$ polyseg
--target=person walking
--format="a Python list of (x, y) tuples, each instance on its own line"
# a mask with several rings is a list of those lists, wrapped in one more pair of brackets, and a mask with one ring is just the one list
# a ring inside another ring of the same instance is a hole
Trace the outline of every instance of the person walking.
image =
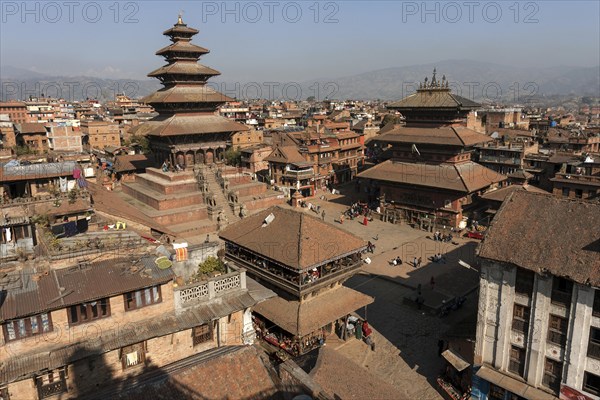
[(434, 276), (432, 276), (430, 280), (431, 290), (435, 289), (434, 288), (435, 282)]
[(344, 218), (344, 214), (342, 214), (344, 213), (340, 214), (340, 224), (343, 224)]
[(363, 221), (363, 225), (366, 226), (368, 225), (368, 218), (365, 214)]
[(325, 215), (326, 213), (324, 209), (321, 214), (321, 215), (323, 222), (325, 219)]
[(417, 268), (417, 265), (418, 261), (416, 257), (414, 257), (413, 262), (413, 267), (416, 268)]
[(419, 268), (421, 267), (422, 261), (422, 257), (420, 257), (418, 258), (417, 267)]

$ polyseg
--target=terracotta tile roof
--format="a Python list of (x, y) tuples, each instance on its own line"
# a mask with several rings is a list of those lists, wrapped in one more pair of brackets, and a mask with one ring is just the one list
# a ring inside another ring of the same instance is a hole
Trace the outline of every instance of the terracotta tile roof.
[(410, 95), (399, 101), (387, 105), (388, 109), (397, 109), (401, 111), (404, 109), (431, 109), (448, 108), (471, 109), (481, 108), (481, 105), (471, 100), (455, 94), (453, 94), (448, 90), (420, 90), (415, 93)]
[(554, 275), (565, 277), (582, 284), (589, 284), (600, 288), (600, 204), (578, 200), (564, 199), (549, 195), (517, 191), (506, 199), (493, 220), (479, 251), (479, 257), (486, 259), (508, 263), (539, 273), (546, 271)]
[(364, 178), (404, 184), (443, 189), (467, 193), (471, 193), (487, 187), (494, 183), (506, 180), (505, 176), (474, 162), (467, 162), (459, 164), (444, 163), (440, 164), (433, 164), (398, 162), (388, 160), (369, 169), (359, 174), (359, 178)]
[(149, 160), (147, 156), (143, 154), (136, 154), (134, 155), (119, 155), (115, 157), (114, 169), (117, 172), (135, 171), (139, 170), (144, 169), (153, 165), (151, 160)]
[(163, 48), (157, 51), (155, 55), (161, 55), (166, 54), (172, 51), (201, 54), (206, 54), (210, 52), (208, 49), (195, 45), (190, 42), (184, 41), (179, 41)]
[(266, 161), (282, 163), (287, 163), (304, 162), (306, 161), (298, 151), (296, 146), (277, 146), (271, 154), (264, 159)]
[(515, 184), (509, 186), (485, 193), (480, 197), (486, 200), (490, 200), (494, 201), (503, 202), (509, 195), (518, 190), (522, 190), (535, 193), (548, 194), (549, 193), (539, 188), (529, 185), (513, 185)]
[[(155, 384), (143, 385), (136, 389), (126, 389), (116, 397), (122, 400), (133, 400), (150, 398), (160, 400), (217, 399), (283, 399), (278, 379), (274, 380), (276, 373), (270, 370), (268, 362), (255, 346), (230, 346), (229, 351), (221, 355), (197, 362), (188, 367), (169, 374), (167, 379), (157, 380)], [(217, 352), (220, 350), (210, 350), (209, 352)], [(223, 348), (219, 351), (227, 350)]]
[(191, 75), (198, 75), (215, 76), (220, 75), (220, 72), (213, 69), (205, 66), (196, 62), (192, 63), (186, 62), (175, 62), (175, 63), (166, 65), (151, 72), (146, 76), (154, 77), (166, 74)]
[(161, 89), (143, 98), (142, 101), (149, 104), (158, 103), (169, 103), (192, 102), (225, 103), (234, 99), (216, 91), (208, 85), (182, 86), (178, 85)]
[(316, 367), (309, 374), (315, 381), (322, 386), (325, 391), (336, 398), (361, 400), (365, 399), (374, 400), (406, 400), (407, 398), (400, 391), (365, 368), (355, 363), (342, 355), (335, 350), (329, 347), (320, 347)]
[[(229, 226), (220, 232), (220, 237), (263, 256), (297, 270), (307, 270), (330, 260), (335, 259), (357, 252), (366, 246), (364, 240), (316, 217), (306, 212), (275, 206), (244, 219)], [(271, 213), (275, 218), (267, 225), (263, 227), (263, 222)]]
[(189, 135), (229, 132), (236, 132), (250, 130), (247, 126), (214, 114), (177, 114), (166, 118), (161, 116), (139, 125), (131, 130), (132, 134), (139, 135), (166, 136)]
[(341, 139), (358, 138), (359, 136), (356, 132), (352, 131), (341, 131), (334, 133), (337, 139)]
[(16, 124), (16, 127), (18, 131), (22, 134), (46, 134), (46, 129), (44, 124), (40, 123), (23, 123), (21, 124)]
[(381, 134), (374, 139), (378, 141), (393, 144), (426, 144), (447, 145), (465, 147), (470, 147), (479, 144), (494, 141), (490, 137), (465, 127), (450, 127), (428, 128), (415, 127), (395, 126), (393, 129), (387, 130), (385, 134)]
[(374, 302), (372, 297), (343, 286), (339, 286), (304, 301), (290, 300), (277, 296), (257, 304), (253, 310), (293, 335), (302, 337), (311, 333), (338, 319)]
[(200, 32), (197, 29), (189, 27), (185, 24), (175, 24), (173, 27), (163, 32), (163, 35), (168, 35), (172, 33), (190, 33), (195, 35), (196, 34)]

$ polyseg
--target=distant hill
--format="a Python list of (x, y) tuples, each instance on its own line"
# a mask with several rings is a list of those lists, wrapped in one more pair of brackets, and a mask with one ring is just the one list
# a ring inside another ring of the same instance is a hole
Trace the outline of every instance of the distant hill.
[(324, 88), (327, 83), (333, 83), (338, 90), (331, 98), (343, 99), (348, 98), (398, 100), (411, 93), (425, 77), (431, 78), (433, 67), (437, 68), (439, 80), (444, 74), (450, 82), (454, 92), (463, 96), (477, 100), (504, 100), (513, 103), (526, 102), (531, 96), (536, 97), (555, 95), (600, 96), (600, 66), (588, 68), (566, 66), (538, 68), (524, 68), (467, 60), (447, 60), (435, 63), (383, 69), (340, 78), (324, 79), (316, 79), (302, 84), (303, 91), (310, 92), (310, 88), (318, 81), (319, 87)]
[[(321, 78), (300, 83), (301, 93), (298, 97), (302, 99), (312, 96), (320, 100), (327, 98), (334, 99), (369, 99), (398, 100), (413, 92), (426, 76), (431, 79), (433, 68), (437, 68), (439, 80), (444, 74), (449, 80), (454, 93), (479, 101), (499, 101), (525, 104), (534, 99), (558, 95), (591, 96), (600, 97), (600, 66), (587, 68), (566, 66), (535, 68), (526, 68), (467, 60), (448, 60), (435, 63), (382, 69), (345, 77)], [(10, 66), (1, 66), (0, 71), (0, 99), (25, 99), (31, 94), (54, 96), (58, 94), (67, 99), (76, 100), (91, 98), (102, 100), (113, 100), (116, 93), (123, 92), (133, 98), (140, 98), (162, 87), (156, 79), (135, 80), (127, 79), (108, 79), (82, 76), (78, 77), (50, 76)], [(296, 91), (292, 89), (289, 96), (296, 96)], [(210, 80), (218, 85), (220, 81)], [(232, 83), (224, 87), (234, 87)]]
[(124, 93), (132, 98), (140, 98), (151, 93), (161, 87), (160, 83), (155, 79), (136, 80), (132, 79), (111, 79), (83, 76), (68, 77), (64, 76), (52, 76), (10, 66), (0, 66), (0, 100), (17, 99), (26, 99), (30, 96), (43, 96), (60, 97), (70, 100), (84, 100), (88, 98), (103, 101), (114, 100), (117, 93)]

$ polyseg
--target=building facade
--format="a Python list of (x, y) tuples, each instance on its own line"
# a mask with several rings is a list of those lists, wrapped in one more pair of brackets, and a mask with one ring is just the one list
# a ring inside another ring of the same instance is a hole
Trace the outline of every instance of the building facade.
[[(600, 205), (578, 200), (560, 199), (553, 196), (518, 191), (509, 196), (496, 216), (479, 252), (481, 263), (481, 278), (472, 399), (554, 399), (559, 397), (566, 400), (600, 399), (600, 258), (600, 235), (597, 228), (600, 221)], [(518, 244), (512, 239), (516, 236), (529, 238)], [(559, 227), (563, 235), (556, 234)]]

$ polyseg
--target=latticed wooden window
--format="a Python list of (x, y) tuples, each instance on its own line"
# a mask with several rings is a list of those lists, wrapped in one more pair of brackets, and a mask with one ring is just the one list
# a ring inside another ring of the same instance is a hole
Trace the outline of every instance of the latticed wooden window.
[(60, 368), (38, 376), (35, 379), (36, 386), (38, 391), (38, 397), (42, 399), (62, 393), (68, 392), (68, 388), (66, 380), (67, 378), (67, 372), (66, 368)]
[(201, 325), (193, 328), (192, 332), (193, 338), (193, 344), (194, 346), (198, 345), (202, 343), (208, 342), (213, 340), (213, 333), (212, 322), (207, 324)]

